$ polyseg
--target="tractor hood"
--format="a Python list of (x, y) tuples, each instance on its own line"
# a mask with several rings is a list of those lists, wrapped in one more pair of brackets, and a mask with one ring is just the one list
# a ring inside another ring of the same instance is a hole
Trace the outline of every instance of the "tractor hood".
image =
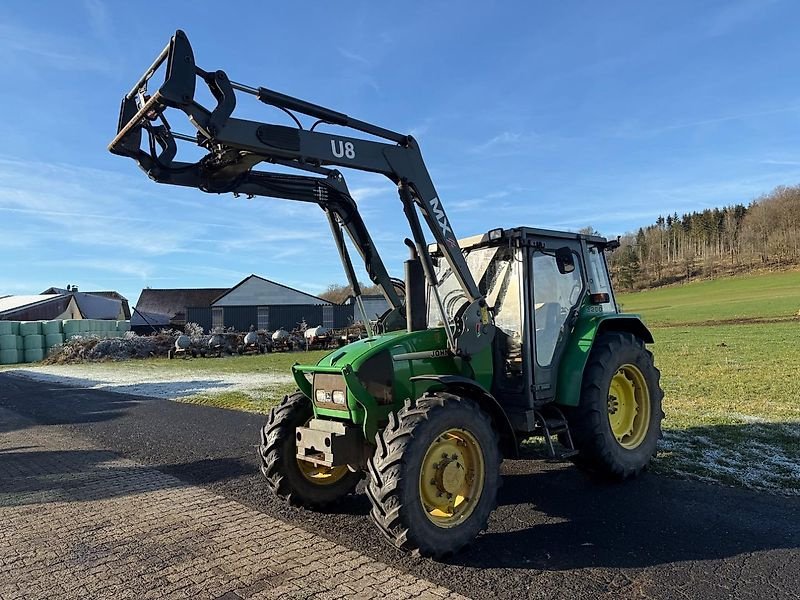
[[(366, 439), (373, 440), (379, 422), (386, 420), (390, 412), (399, 408), (405, 399), (418, 397), (436, 383), (429, 378), (420, 380), (415, 378), (425, 375), (457, 375), (474, 379), (483, 386), (491, 385), (491, 347), (467, 360), (454, 356), (447, 348), (447, 337), (443, 327), (411, 332), (395, 331), (358, 341), (331, 352), (314, 365), (293, 365), (292, 372), (299, 390), (313, 400), (315, 417), (346, 420), (363, 426)], [(314, 384), (319, 375), (342, 377), (346, 388), (346, 403), (337, 405), (315, 401)]]
[(368, 359), (383, 351), (389, 351), (391, 355), (413, 352), (440, 350), (446, 350), (447, 344), (447, 339), (443, 328), (435, 328), (410, 333), (404, 330), (390, 332), (359, 340), (331, 352), (325, 356), (314, 365), (295, 365), (292, 371), (305, 373), (342, 371), (348, 367), (354, 371), (358, 371), (359, 367)]

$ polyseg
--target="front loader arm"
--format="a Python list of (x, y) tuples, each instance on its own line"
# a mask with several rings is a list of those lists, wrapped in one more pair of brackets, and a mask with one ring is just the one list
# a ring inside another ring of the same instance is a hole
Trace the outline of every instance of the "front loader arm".
[[(324, 167), (337, 166), (383, 174), (397, 185), (422, 265), (446, 323), (450, 350), (466, 357), (489, 345), (495, 331), (484, 299), (472, 277), (414, 139), (326, 108), (261, 87), (255, 88), (230, 81), (223, 71), (208, 72), (196, 67), (191, 47), (183, 31), (176, 31), (169, 44), (123, 100), (117, 135), (108, 147), (111, 152), (133, 158), (157, 182), (193, 187), (212, 193), (239, 193), (314, 202), (333, 213), (353, 240), (373, 281), (381, 286), (390, 304), (397, 309), (401, 303), (340, 174)], [(425, 237), (419, 223), (420, 212), (462, 289), (465, 300), (453, 314), (447, 314), (438, 296), (437, 282)], [(236, 91), (247, 93), (290, 114), (298, 126), (291, 127), (231, 117), (236, 104)], [(185, 113), (197, 132), (195, 137), (173, 132), (164, 114), (167, 109), (177, 109)], [(262, 161), (328, 175), (324, 178), (285, 175), (252, 170)], [(177, 141), (191, 141), (208, 151), (197, 163), (176, 162)], [(346, 127), (386, 140), (390, 143), (314, 131), (319, 122)], [(197, 78), (206, 83), (217, 104), (211, 111), (194, 100)], [(149, 96), (147, 82), (166, 63), (165, 82)], [(299, 112), (319, 120), (307, 131), (291, 111)], [(142, 150), (143, 132), (147, 134), (148, 149)]]

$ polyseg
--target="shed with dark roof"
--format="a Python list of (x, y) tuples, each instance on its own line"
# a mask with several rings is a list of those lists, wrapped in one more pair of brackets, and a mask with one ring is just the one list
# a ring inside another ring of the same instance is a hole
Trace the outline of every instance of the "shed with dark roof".
[(172, 328), (181, 329), (187, 324), (187, 308), (192, 307), (203, 307), (209, 310), (213, 301), (226, 292), (227, 288), (154, 289), (149, 288), (143, 289), (134, 309), (131, 319), (131, 326), (134, 331), (142, 333), (152, 332), (153, 329)]

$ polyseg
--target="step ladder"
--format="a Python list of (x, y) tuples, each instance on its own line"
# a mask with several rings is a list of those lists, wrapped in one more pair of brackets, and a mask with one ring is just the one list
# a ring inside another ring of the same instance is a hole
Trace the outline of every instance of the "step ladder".
[[(559, 460), (568, 458), (577, 455), (578, 451), (574, 446), (567, 419), (561, 410), (557, 406), (549, 405), (539, 410), (535, 410), (534, 414), (536, 423), (531, 435), (544, 437), (550, 458)], [(558, 438), (559, 434), (563, 434), (560, 444)], [(560, 447), (557, 453), (556, 444)], [(557, 442), (554, 444), (554, 437)]]

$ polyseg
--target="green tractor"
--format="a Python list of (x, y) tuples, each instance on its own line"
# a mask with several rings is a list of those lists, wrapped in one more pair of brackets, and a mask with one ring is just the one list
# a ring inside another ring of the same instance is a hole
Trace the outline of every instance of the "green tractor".
[[(298, 389), (272, 410), (260, 437), (261, 469), (271, 490), (291, 503), (319, 509), (353, 492), (365, 475), (374, 523), (396, 547), (439, 558), (456, 552), (483, 530), (496, 503), (502, 458), (517, 458), (523, 440), (540, 435), (550, 456), (569, 459), (582, 468), (622, 480), (639, 475), (655, 453), (663, 415), (659, 373), (646, 346), (654, 338), (637, 315), (620, 314), (610, 282), (605, 254), (618, 244), (600, 237), (522, 227), (494, 230), (458, 241), (433, 185), (415, 139), (285, 94), (230, 81), (223, 71), (208, 72), (197, 67), (186, 35), (179, 30), (122, 102), (118, 132), (108, 149), (134, 159), (154, 181), (198, 188), (206, 192), (269, 196), (318, 204), (326, 214), (347, 277), (368, 328), (368, 337), (331, 352), (315, 365), (295, 365), (292, 370)], [(330, 165), (384, 174), (396, 185), (412, 239), (404, 240), (410, 251), (403, 280), (390, 278), (340, 172)], [(390, 308), (373, 326), (366, 317), (345, 234), (361, 257), (371, 280), (381, 288)], [(293, 127), (234, 118), (237, 91), (291, 114)], [(174, 132), (164, 115), (168, 108), (184, 112), (198, 132), (193, 136)], [(198, 162), (176, 161), (177, 141), (193, 142), (206, 152)], [(217, 105), (211, 110), (194, 100), (197, 79), (207, 84)], [(355, 129), (381, 141), (316, 131), (319, 126)], [(261, 162), (289, 167), (306, 174), (254, 170)], [(150, 94), (148, 81), (163, 71), (164, 82)], [(297, 112), (316, 120), (304, 129)], [(423, 221), (434, 240), (426, 241)]]

